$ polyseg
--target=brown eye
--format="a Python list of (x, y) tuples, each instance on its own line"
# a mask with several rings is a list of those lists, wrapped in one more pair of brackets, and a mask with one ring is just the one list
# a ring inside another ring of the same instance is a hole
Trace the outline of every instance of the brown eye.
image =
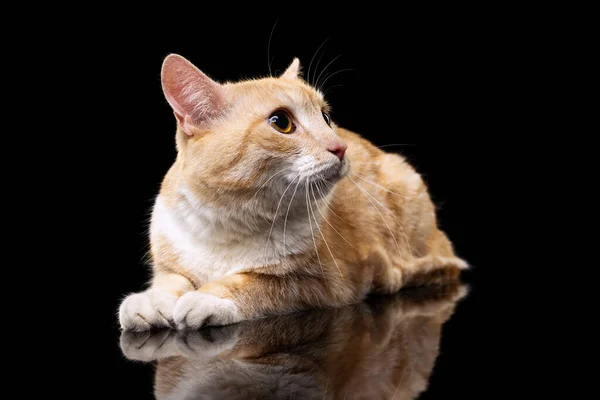
[(287, 112), (282, 110), (278, 110), (271, 115), (268, 120), (270, 125), (278, 131), (282, 133), (291, 133), (294, 128), (291, 118)]
[(323, 117), (328, 126), (331, 126), (331, 122), (330, 117), (326, 112), (322, 112)]

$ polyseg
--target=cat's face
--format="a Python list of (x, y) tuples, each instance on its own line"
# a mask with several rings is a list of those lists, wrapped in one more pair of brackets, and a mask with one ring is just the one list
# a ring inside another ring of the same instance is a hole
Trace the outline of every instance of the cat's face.
[(296, 59), (280, 77), (220, 84), (213, 81), (180, 56), (169, 56), (164, 62), (162, 77), (165, 94), (177, 116), (179, 131), (178, 144), (186, 175), (191, 181), (215, 190), (239, 192), (241, 196), (254, 193), (260, 188), (266, 193), (279, 194), (288, 187), (297, 188), (323, 181), (328, 183), (319, 185), (320, 191), (315, 192), (319, 197), (331, 185), (346, 175), (349, 169), (349, 162), (345, 154), (346, 146), (337, 133), (337, 128), (329, 116), (329, 107), (321, 94), (297, 77), (299, 65)]

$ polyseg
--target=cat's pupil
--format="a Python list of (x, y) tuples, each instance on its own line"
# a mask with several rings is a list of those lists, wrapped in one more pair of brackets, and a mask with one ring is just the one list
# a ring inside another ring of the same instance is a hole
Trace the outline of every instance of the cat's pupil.
[(269, 117), (269, 123), (277, 130), (282, 133), (287, 133), (291, 132), (293, 126), (290, 118), (285, 111), (277, 111)]
[(275, 124), (280, 128), (283, 130), (287, 129), (288, 123), (285, 116), (278, 115), (274, 115), (276, 116), (271, 117), (271, 122)]

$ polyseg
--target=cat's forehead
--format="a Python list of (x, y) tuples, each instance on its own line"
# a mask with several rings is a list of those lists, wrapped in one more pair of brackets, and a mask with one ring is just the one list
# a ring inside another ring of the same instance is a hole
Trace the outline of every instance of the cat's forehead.
[(266, 107), (298, 107), (311, 109), (327, 107), (327, 103), (321, 93), (299, 79), (292, 80), (288, 79), (265, 78), (254, 80), (246, 81), (235, 83), (230, 85), (229, 90), (235, 99), (245, 102), (255, 102)]

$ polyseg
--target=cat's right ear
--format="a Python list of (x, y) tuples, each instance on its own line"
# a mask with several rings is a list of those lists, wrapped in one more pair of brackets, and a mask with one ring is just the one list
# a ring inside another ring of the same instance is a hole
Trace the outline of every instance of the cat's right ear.
[(161, 82), (164, 95), (171, 106), (177, 118), (179, 125), (186, 134), (192, 135), (195, 127), (205, 127), (210, 120), (218, 116), (224, 105), (224, 88), (206, 75), (185, 58), (176, 54), (171, 54), (165, 58), (161, 71)]
[(299, 76), (301, 67), (300, 66), (300, 62), (298, 58), (294, 58), (292, 62), (284, 72), (281, 76), (282, 78), (291, 79), (295, 79)]

